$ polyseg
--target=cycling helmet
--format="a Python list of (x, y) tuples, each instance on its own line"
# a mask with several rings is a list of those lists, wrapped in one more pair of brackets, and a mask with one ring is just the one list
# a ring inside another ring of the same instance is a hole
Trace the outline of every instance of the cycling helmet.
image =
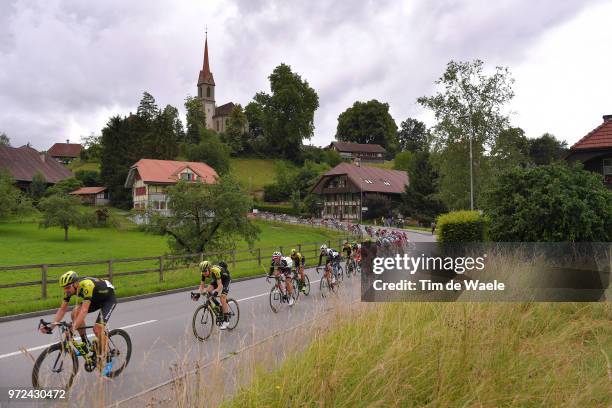
[(327, 245), (323, 244), (322, 246), (321, 244), (320, 250), (322, 251), (327, 250)]
[(281, 258), (282, 256), (281, 252), (277, 251), (275, 251), (276, 252), (273, 252), (272, 256), (273, 260), (275, 258)]
[(294, 247), (291, 251), (291, 254), (294, 255), (298, 252), (297, 251)]
[(201, 271), (204, 271), (209, 269), (210, 267), (210, 262), (208, 261), (203, 261), (199, 263), (199, 267)]
[(74, 282), (78, 279), (78, 276), (76, 272), (72, 271), (69, 271), (63, 274), (62, 274), (59, 280), (59, 286), (64, 287)]

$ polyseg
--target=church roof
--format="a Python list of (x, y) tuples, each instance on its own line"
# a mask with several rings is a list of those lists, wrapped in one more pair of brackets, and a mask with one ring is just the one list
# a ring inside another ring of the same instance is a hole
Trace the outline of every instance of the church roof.
[(230, 116), (230, 115), (232, 111), (235, 106), (235, 104), (231, 102), (230, 102), (223, 105), (219, 106), (215, 109), (215, 113), (213, 117), (226, 116)]
[(202, 84), (206, 84), (214, 86), (215, 84), (212, 72), (210, 71), (209, 62), (208, 52), (207, 37), (205, 43), (205, 49), (203, 67), (199, 74), (198, 85)]

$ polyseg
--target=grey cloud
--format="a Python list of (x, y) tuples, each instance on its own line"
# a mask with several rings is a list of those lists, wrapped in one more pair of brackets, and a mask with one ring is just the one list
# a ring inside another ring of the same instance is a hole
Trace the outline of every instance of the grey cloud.
[(218, 102), (248, 103), (257, 91), (269, 89), (267, 77), (278, 63), (286, 62), (316, 89), (320, 98), (320, 107), (315, 117), (315, 144), (326, 144), (333, 135), (338, 115), (355, 101), (376, 98), (390, 104), (398, 122), (420, 113), (415, 99), (432, 91), (433, 81), (440, 76), (448, 60), (480, 58), (491, 64), (511, 65), (522, 61), (524, 51), (546, 31), (570, 19), (596, 1), (480, 1), (421, 1), (410, 3), (391, 1), (313, 1), (291, 2), (264, 0), (238, 0), (217, 6), (202, 2), (97, 1), (30, 1), (0, 2), (0, 131), (6, 131), (17, 145), (31, 140), (38, 148), (45, 149), (69, 132), (69, 118), (73, 118), (84, 130), (98, 132), (104, 124), (94, 120), (101, 112), (126, 113), (134, 111), (143, 91), (150, 90), (160, 105), (171, 104), (180, 108), (186, 94), (195, 94), (197, 75), (202, 63), (204, 25), (208, 24), (211, 67), (216, 79)]

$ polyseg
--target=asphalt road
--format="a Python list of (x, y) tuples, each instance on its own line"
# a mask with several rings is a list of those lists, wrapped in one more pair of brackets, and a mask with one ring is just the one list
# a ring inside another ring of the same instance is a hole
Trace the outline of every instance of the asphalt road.
[[(269, 293), (271, 286), (264, 278), (232, 283), (230, 297), (238, 300), (240, 308), (240, 322), (232, 332), (220, 332), (215, 326), (213, 335), (205, 342), (199, 342), (194, 338), (191, 327), (193, 313), (198, 304), (191, 302), (188, 291), (118, 304), (110, 321), (110, 328), (125, 328), (132, 340), (133, 350), (130, 363), (126, 370), (116, 379), (106, 381), (104, 400), (106, 404), (124, 399), (173, 378), (173, 369), (192, 367), (196, 362), (205, 363), (233, 352), (278, 332), (313, 318), (324, 312), (331, 299), (322, 299), (319, 292), (319, 277), (314, 269), (307, 269), (312, 285), (310, 297), (301, 296), (297, 304), (276, 314), (271, 311), (269, 304)], [(0, 392), (6, 394), (8, 388), (30, 388), (33, 360), (50, 344), (57, 341), (57, 335), (44, 335), (35, 331), (40, 317), (0, 323)], [(84, 406), (83, 398), (100, 400), (96, 386), (98, 373), (86, 373), (79, 359), (80, 369), (71, 392), (73, 406)], [(349, 302), (359, 298), (359, 278), (345, 281), (344, 289), (339, 294), (340, 300)], [(412, 241), (432, 241), (431, 235), (410, 233)], [(7, 406), (24, 407), (37, 405), (25, 403), (6, 405), (6, 397), (0, 395), (0, 408)], [(87, 320), (87, 325), (92, 325), (97, 313), (91, 313)], [(41, 317), (49, 322), (54, 316), (50, 315)], [(31, 357), (23, 353), (21, 349), (27, 349)], [(87, 406), (101, 406), (95, 403)]]

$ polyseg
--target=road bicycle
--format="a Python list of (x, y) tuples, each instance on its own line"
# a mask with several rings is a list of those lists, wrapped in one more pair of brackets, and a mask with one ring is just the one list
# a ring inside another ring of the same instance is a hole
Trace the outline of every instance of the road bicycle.
[[(63, 321), (56, 324), (60, 329), (59, 334), (59, 342), (50, 346), (39, 355), (35, 362), (32, 373), (32, 383), (34, 388), (59, 388), (68, 390), (72, 385), (79, 368), (79, 355), (84, 361), (84, 367), (87, 372), (93, 372), (101, 361), (97, 354), (98, 339), (94, 338), (89, 346), (81, 342), (76, 341), (70, 324)], [(111, 363), (111, 371), (105, 376), (112, 378), (118, 376), (126, 367), (130, 361), (132, 349), (131, 340), (127, 332), (121, 329), (114, 329), (109, 331), (105, 328), (108, 350), (105, 365)], [(41, 319), (38, 326), (39, 330), (44, 327), (50, 332), (55, 325)], [(85, 326), (84, 329), (90, 329), (94, 326)]]
[(285, 275), (281, 273), (277, 276), (267, 275), (266, 280), (268, 283), (270, 278), (274, 278), (275, 282), (270, 291), (269, 300), (270, 306), (273, 312), (277, 313), (284, 304), (290, 307), (289, 300), (290, 295), (293, 299), (295, 304), (299, 297), (299, 292), (297, 289), (298, 285), (298, 281), (292, 273), (291, 279), (293, 288), (292, 294), (289, 295), (285, 282)]
[(346, 267), (346, 276), (350, 278), (352, 273), (355, 277), (358, 273), (361, 273), (360, 265), (359, 264), (352, 255), (348, 260), (347, 258)]
[[(325, 298), (330, 293), (336, 293), (338, 289), (340, 282), (338, 275), (334, 272), (334, 268), (330, 268), (327, 265), (324, 267), (317, 267), (315, 272), (320, 273), (321, 269), (324, 273), (320, 280), (320, 292), (322, 297)], [(325, 271), (329, 268), (329, 274), (326, 277)], [(332, 278), (333, 275), (335, 278), (335, 282)]]
[(306, 296), (308, 296), (310, 292), (310, 281), (309, 277), (305, 271), (303, 272), (304, 278), (302, 281), (300, 278), (299, 271), (295, 267), (293, 271), (292, 282), (294, 282), (294, 288), (297, 288), (298, 292), (302, 293)]
[[(216, 297), (207, 292), (203, 298), (204, 304), (197, 307), (193, 315), (192, 324), (193, 334), (199, 341), (203, 341), (209, 338), (215, 325), (219, 326), (224, 323), (224, 319), (222, 315), (222, 306)], [(232, 298), (228, 298), (227, 301), (229, 311), (224, 315), (228, 322), (227, 330), (232, 330), (237, 326), (240, 316), (238, 302)], [(191, 299), (200, 300), (200, 294), (196, 292), (191, 292)]]

